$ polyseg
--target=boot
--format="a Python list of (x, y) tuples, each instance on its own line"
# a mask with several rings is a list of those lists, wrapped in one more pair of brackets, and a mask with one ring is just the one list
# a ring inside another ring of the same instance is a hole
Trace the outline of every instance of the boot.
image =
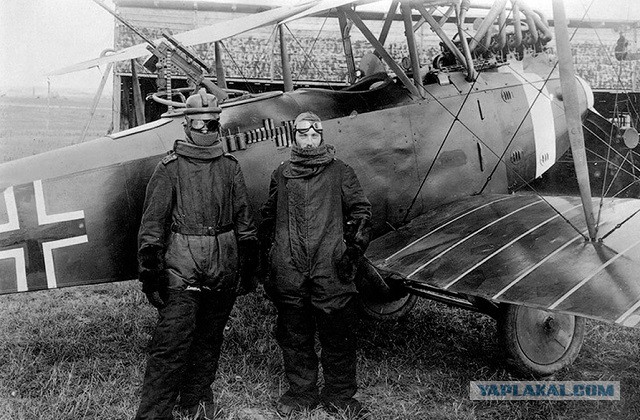
[(370, 412), (365, 408), (362, 405), (359, 401), (353, 398), (345, 400), (337, 400), (329, 402), (324, 402), (324, 407), (327, 412), (331, 414), (341, 414), (344, 418), (352, 420), (359, 420), (370, 419)]
[(289, 391), (288, 391), (280, 397), (276, 404), (276, 410), (280, 416), (288, 417), (297, 412), (308, 410), (312, 410), (318, 406), (318, 399), (311, 396), (305, 396), (295, 395)]
[(217, 406), (217, 404), (211, 401), (202, 401), (195, 405), (183, 408), (180, 413), (182, 414), (190, 419), (197, 420), (211, 420), (221, 418), (222, 414), (222, 410)]

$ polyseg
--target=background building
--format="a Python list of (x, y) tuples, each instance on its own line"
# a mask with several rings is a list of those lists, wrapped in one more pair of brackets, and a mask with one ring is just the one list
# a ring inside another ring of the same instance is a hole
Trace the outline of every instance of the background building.
[[(595, 22), (592, 18), (587, 24), (574, 20), (570, 21), (575, 69), (596, 91), (602, 91), (604, 96), (610, 92), (639, 91), (638, 61), (617, 61), (614, 56), (614, 48), (620, 32), (624, 33), (633, 49), (637, 41), (637, 23), (605, 20)], [(285, 36), (295, 86), (341, 86), (346, 84), (348, 74), (337, 19), (327, 12), (327, 16), (307, 18), (287, 24)], [(215, 3), (200, 1), (185, 2), (174, 0), (115, 0), (116, 7), (121, 16), (151, 39), (161, 38), (163, 31), (174, 34), (205, 26), (225, 23), (240, 16), (261, 12), (271, 7), (263, 4)], [(279, 38), (274, 25), (254, 30), (226, 40), (222, 41), (222, 55), (228, 87), (256, 92), (282, 89)], [(114, 101), (121, 104), (119, 127), (129, 127), (130, 103), (132, 97), (131, 62), (122, 62), (116, 66), (114, 81)], [(425, 23), (416, 33), (422, 68), (431, 66), (434, 58), (441, 52), (440, 40)], [(408, 55), (404, 38), (402, 21), (394, 22), (385, 45), (390, 53), (398, 62)], [(118, 49), (143, 42), (138, 35), (116, 20), (114, 48)], [(356, 65), (361, 57), (372, 49), (361, 33), (354, 27), (350, 33)], [(155, 92), (155, 76), (141, 65), (136, 65), (143, 94)], [(375, 35), (382, 27), (383, 12), (364, 12), (364, 19)], [(214, 44), (203, 44), (193, 47), (200, 58), (214, 67)], [(172, 86), (186, 86), (186, 80), (180, 75), (175, 74)], [(159, 111), (154, 104), (147, 104), (146, 114), (153, 115)], [(553, 40), (546, 46), (552, 60), (555, 46)], [(457, 31), (452, 23), (444, 26), (451, 36)], [(469, 32), (473, 33), (474, 18), (470, 18), (467, 25)]]

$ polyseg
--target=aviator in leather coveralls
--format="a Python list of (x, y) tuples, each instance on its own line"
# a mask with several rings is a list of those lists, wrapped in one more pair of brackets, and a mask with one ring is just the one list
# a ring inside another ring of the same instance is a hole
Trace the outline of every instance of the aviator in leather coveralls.
[(159, 310), (160, 317), (150, 347), (150, 352), (137, 419), (172, 419), (171, 412), (179, 392), (181, 405), (186, 407), (213, 398), (210, 386), (214, 379), (223, 337), (223, 331), (236, 297), (238, 258), (238, 241), (256, 240), (256, 230), (252, 222), (243, 175), (239, 165), (233, 156), (223, 153), (220, 143), (209, 147), (202, 147), (176, 140), (174, 152), (158, 164), (148, 184), (143, 216), (139, 233), (139, 253), (143, 253), (146, 247), (153, 247), (164, 252), (163, 280), (167, 282), (168, 298), (166, 305)]
[(274, 244), (270, 252), (271, 274), (264, 287), (278, 309), (277, 339), (283, 353), (284, 368), (291, 389), (284, 395), (291, 398), (291, 403), (312, 406), (318, 399), (318, 360), (314, 347), (314, 335), (317, 327), (322, 348), (321, 354), (325, 384), (322, 394), (322, 402), (348, 401), (356, 392), (356, 345), (353, 330), (356, 319), (353, 297), (358, 292), (352, 281), (344, 282), (339, 279), (335, 266), (345, 251), (343, 224), (345, 220), (371, 219), (371, 207), (352, 168), (338, 159), (334, 159), (319, 172), (307, 177), (293, 177), (289, 160), (279, 166), (272, 175), (268, 200), (262, 208), (263, 224), (275, 227)]

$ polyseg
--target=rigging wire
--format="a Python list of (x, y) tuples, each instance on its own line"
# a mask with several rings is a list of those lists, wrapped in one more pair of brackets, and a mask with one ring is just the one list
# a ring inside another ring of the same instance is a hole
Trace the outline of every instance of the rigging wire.
[[(501, 162), (504, 162), (503, 157), (519, 132), (526, 119), (530, 113), (542, 92), (559, 64), (557, 60), (542, 84), (540, 88), (536, 87), (533, 83), (528, 81), (524, 76), (519, 74), (510, 64), (508, 66), (537, 91), (536, 96), (530, 105), (511, 138), (498, 162), (497, 162), (479, 193), (482, 193), (490, 181), (492, 176)], [(592, 0), (590, 4), (587, 8), (580, 22), (584, 20), (590, 8), (595, 0)], [(535, 188), (525, 181), (525, 183), (533, 192), (539, 196), (541, 196)], [(575, 28), (573, 33), (570, 38), (570, 41), (573, 40), (578, 28)], [(536, 30), (538, 29), (533, 29), (529, 28), (529, 30)], [(559, 103), (557, 107), (560, 107)]]
[[(454, 117), (452, 124), (447, 134), (448, 135), (453, 125), (457, 121), (465, 128), (496, 157), (498, 158), (498, 162), (496, 164), (496, 168), (500, 163), (504, 163), (508, 167), (507, 163), (504, 158), (504, 152), (501, 156), (496, 152), (472, 130), (463, 122), (457, 118), (462, 108), (461, 108), (455, 116), (450, 110), (449, 111), (446, 107), (437, 97), (427, 90), (424, 89), (438, 104), (442, 106), (444, 110)], [(525, 184), (529, 186), (532, 190), (563, 218), (565, 217), (556, 209), (542, 196), (516, 171), (512, 169), (513, 173)], [(414, 204), (430, 172), (427, 172), (418, 191), (405, 215), (404, 222), (408, 216), (409, 212)], [(524, 76), (519, 74), (516, 69), (512, 69), (512, 71), (520, 76), (524, 80), (535, 88), (538, 92), (537, 98), (541, 94), (548, 98), (550, 98), (542, 93), (542, 88), (538, 89), (530, 82)], [(518, 132), (525, 120), (533, 105), (532, 103), (520, 124), (516, 130), (514, 136), (509, 143), (510, 144), (518, 133)], [(549, 73), (542, 87), (547, 83), (555, 68), (555, 66)], [(432, 163), (432, 167), (443, 145), (442, 143)], [(464, 99), (463, 106), (472, 90), (473, 86), (472, 86)], [(483, 190), (492, 178), (489, 177), (486, 184), (483, 186)], [(483, 44), (478, 44), (478, 48), (486, 48)], [(424, 85), (420, 84), (420, 87), (424, 88)], [(578, 233), (580, 231), (574, 227)], [(479, 192), (475, 194), (482, 193), (482, 190)], [(571, 224), (566, 218), (564, 219)], [(464, 31), (469, 35), (468, 31)], [(506, 25), (506, 19), (504, 25)]]
[[(625, 84), (622, 80), (620, 72), (617, 77), (617, 81), (619, 84), (620, 88), (624, 93), (633, 112), (637, 115), (638, 113), (629, 95), (628, 90), (625, 90)], [(596, 35), (601, 46), (605, 47), (605, 45), (601, 38), (597, 28), (593, 28)], [(605, 56), (611, 66), (615, 67), (612, 59), (611, 54), (605, 54)], [(619, 64), (622, 65), (622, 60)], [(620, 92), (616, 92), (616, 95)], [(592, 0), (592, 2), (594, 1), (596, 0)], [(606, 46), (605, 49), (606, 51)], [(617, 103), (617, 98), (616, 101)]]
[[(428, 177), (436, 162), (438, 157), (448, 138), (456, 122), (456, 121), (460, 121), (459, 116), (462, 111), (463, 110), (468, 98), (469, 98), (477, 80), (477, 77), (473, 82), (471, 86), (465, 96), (456, 114), (455, 115), (447, 110), (453, 117), (453, 120), (450, 125), (426, 173), (411, 203), (407, 209), (404, 217), (402, 223), (406, 223), (406, 221), (410, 213), (410, 211), (415, 203)], [(475, 134), (469, 130), (474, 136)], [(442, 103), (441, 105), (446, 109)]]
[(412, 200), (405, 213), (402, 223), (406, 223), (406, 222), (411, 210), (415, 204), (435, 164), (439, 155), (443, 148), (456, 122), (458, 122), (465, 128), (494, 154), (500, 159), (497, 154), (468, 127), (458, 118), (472, 92), (479, 77), (476, 77), (466, 93), (461, 105), (455, 115), (432, 93), (428, 91), (422, 83), (418, 83), (422, 90), (428, 94), (448, 113), (454, 117), (426, 173)]
[[(622, 80), (621, 74), (622, 76), (623, 60), (618, 63), (617, 81), (621, 90), (622, 90), (627, 99), (627, 103), (633, 113), (637, 115), (638, 113), (628, 92), (625, 88), (625, 84)], [(605, 180), (603, 180), (603, 191), (606, 184), (606, 176), (608, 172), (608, 167), (611, 162), (609, 161), (610, 151), (612, 150), (619, 155), (622, 156), (618, 151), (611, 147), (611, 142), (613, 138), (613, 126), (612, 126), (609, 140), (607, 156), (605, 160), (606, 164), (605, 169)], [(606, 234), (600, 239), (601, 241), (628, 221), (639, 212), (637, 211), (622, 222)], [(604, 199), (605, 195), (604, 192), (600, 198), (598, 217), (598, 224), (600, 219), (602, 209), (604, 205)], [(601, 47), (606, 48), (604, 43), (597, 28), (593, 28)], [(618, 101), (619, 91), (616, 89), (614, 111), (614, 116), (617, 115), (618, 107)], [(604, 54), (612, 67), (615, 67), (610, 54)], [(638, 179), (635, 179), (626, 187), (623, 190), (627, 189), (638, 182)], [(636, 168), (634, 163), (630, 159), (630, 164), (634, 173)], [(583, 19), (584, 20), (594, 0), (592, 2), (586, 10)], [(623, 161), (619, 167), (620, 169), (626, 161), (626, 155)], [(619, 171), (618, 169), (611, 182), (612, 184)], [(631, 174), (632, 178), (636, 178), (635, 174)], [(621, 193), (620, 190), (614, 197)], [(599, 136), (595, 137), (602, 141)]]
[[(319, 74), (323, 75), (322, 71), (311, 57), (311, 53), (315, 47), (317, 43), (329, 17), (330, 16), (326, 15), (319, 30), (316, 36), (313, 40), (312, 44), (307, 53), (304, 47), (300, 41), (290, 29), (286, 24), (285, 26), (292, 38), (297, 44), (300, 48), (305, 58), (305, 60), (299, 70), (295, 78), (296, 82), (298, 82), (301, 80), (302, 72), (308, 64), (306, 63), (311, 63), (315, 68)], [(333, 87), (331, 85), (331, 79), (330, 81), (325, 74), (323, 80), (333, 91)]]
[[(610, 143), (605, 142), (600, 136), (600, 135), (593, 130), (587, 126), (582, 127), (591, 134), (603, 144), (608, 147), (608, 151), (612, 152), (616, 157), (624, 158), (624, 155), (613, 147), (609, 147)], [(592, 153), (595, 156), (603, 160), (604, 162), (608, 159), (598, 154), (596, 151), (589, 149), (588, 151)], [(635, 169), (640, 170), (640, 167), (633, 164), (632, 169), (635, 173)], [(632, 149), (628, 149), (634, 154), (640, 156), (640, 154)], [(630, 173), (627, 169), (623, 171), (627, 173), (625, 174), (634, 176), (634, 173)], [(608, 161), (611, 162), (610, 158)], [(612, 126), (613, 129), (613, 123)], [(613, 134), (610, 135), (613, 136)]]
[(607, 237), (620, 228), (640, 212), (640, 208), (639, 208), (625, 219), (621, 222), (619, 223), (608, 232), (602, 236), (598, 241), (603, 242)]
[[(612, 123), (609, 135), (607, 146), (607, 156), (605, 160), (605, 165), (604, 176), (602, 185), (601, 196), (599, 202), (598, 215), (596, 221), (596, 225), (598, 225), (600, 220), (602, 210), (604, 203), (604, 198), (606, 194), (610, 188), (605, 189), (607, 182), (607, 177), (609, 170), (609, 165), (611, 154), (613, 135), (613, 131), (614, 127)], [(616, 115), (617, 109), (617, 92), (616, 95), (616, 100), (614, 106), (614, 115)], [(615, 179), (615, 175), (611, 181), (612, 186)], [(620, 168), (617, 169), (616, 175), (617, 177)], [(600, 140), (601, 140), (599, 136), (595, 136)]]
[(255, 92), (251, 92), (251, 87), (247, 77), (243, 74), (242, 68), (235, 60), (233, 55), (226, 45), (223, 41), (219, 41), (222, 46), (229, 57), (239, 72), (242, 80), (245, 82), (247, 89), (250, 93), (254, 93)]
[[(241, 79), (244, 81), (247, 89), (246, 89), (249, 93), (253, 94), (256, 93), (252, 91), (251, 85), (248, 79), (242, 70), (242, 68), (234, 58), (234, 54), (228, 49), (225, 43), (221, 39), (220, 43), (229, 57), (237, 70), (240, 74)], [(273, 36), (275, 41), (275, 36), (277, 25), (274, 25), (270, 35), (269, 35), (267, 43), (269, 44), (271, 41), (271, 39)], [(256, 61), (253, 68), (257, 68), (257, 63)]]
[[(523, 118), (514, 133), (499, 160), (496, 164), (479, 193), (482, 193), (490, 181), (492, 176), (495, 172), (500, 164), (504, 162), (508, 169), (508, 166), (504, 160), (504, 156), (517, 135), (530, 112), (542, 93), (542, 91), (550, 79), (558, 64), (557, 60), (553, 67), (539, 89), (533, 83), (528, 81), (523, 75), (520, 75), (509, 63), (509, 67), (523, 79), (533, 87), (537, 92), (536, 96), (527, 110)], [(517, 171), (512, 169), (512, 172), (518, 176), (522, 180), (526, 187), (530, 189), (536, 195), (547, 203), (549, 207), (553, 210), (562, 218), (577, 232), (587, 240), (589, 239), (567, 218), (546, 199), (533, 185), (522, 177)], [(593, 4), (594, 0), (592, 0), (581, 20), (582, 22), (584, 20), (589, 10)], [(578, 28), (576, 28), (570, 38), (571, 41), (576, 34)], [(557, 106), (560, 107), (559, 103)]]
[[(592, 134), (602, 143), (608, 146), (608, 143), (607, 143), (599, 137), (597, 133), (596, 133), (588, 127), (584, 127), (585, 130)], [(601, 159), (604, 161), (608, 160), (596, 151), (591, 149), (586, 149), (597, 158)], [(623, 159), (626, 157), (614, 148), (609, 149), (618, 157)], [(634, 174), (625, 169), (621, 168), (622, 172), (623, 172), (627, 175), (633, 176)], [(615, 167), (622, 166), (616, 164), (609, 161)], [(640, 170), (640, 168), (633, 166), (633, 168)], [(632, 153), (637, 153), (632, 151)]]
[[(556, 63), (543, 82), (542, 87), (538, 89), (533, 83), (528, 81), (527, 78), (519, 74), (516, 69), (511, 68), (513, 72), (519, 75), (524, 81), (528, 83), (536, 89), (537, 93), (536, 97), (528, 109), (520, 123), (516, 129), (513, 136), (502, 154), (500, 155), (489, 146), (467, 126), (459, 120), (457, 121), (459, 122), (492, 153), (498, 158), (498, 160), (494, 168), (480, 191), (475, 194), (480, 194), (492, 179), (492, 176), (500, 163), (504, 163), (507, 168), (509, 167), (504, 157), (506, 151), (517, 135), (522, 125), (525, 121), (537, 99), (542, 94), (548, 98), (547, 96), (542, 93), (542, 90), (550, 78), (558, 63)], [(517, 171), (515, 169), (511, 169), (512, 172), (554, 211), (562, 218), (578, 233), (587, 239), (581, 231), (565, 216), (557, 209), (543, 196)], [(478, 44), (478, 48), (486, 48), (483, 44)], [(426, 177), (421, 185), (421, 189), (426, 179)], [(440, 102), (434, 97), (439, 104)], [(428, 93), (433, 96), (429, 91)], [(506, 25), (506, 19), (504, 25)]]
[[(535, 88), (538, 92), (535, 99), (529, 107), (511, 139), (501, 155), (497, 153), (489, 146), (465, 124), (457, 118), (462, 108), (455, 115), (445, 107), (443, 103), (430, 92), (424, 89), (444, 110), (454, 117), (452, 124), (447, 133), (447, 137), (450, 132), (453, 125), (457, 121), (465, 128), (493, 154), (498, 160), (495, 166), (481, 190), (477, 194), (481, 193), (487, 186), (500, 163), (504, 163), (507, 168), (509, 167), (504, 157), (506, 151), (515, 138), (526, 119), (532, 108), (542, 92), (543, 87), (547, 84), (557, 65), (557, 61), (554, 66), (547, 76), (542, 85), (539, 89), (520, 74), (520, 77)], [(562, 214), (525, 179), (518, 171), (511, 169), (512, 173), (517, 177), (552, 209), (561, 217), (578, 233), (586, 239), (588, 239), (575, 225)], [(415, 203), (425, 183), (431, 169), (437, 158), (438, 154), (441, 150), (446, 140), (446, 135), (445, 138), (432, 162), (431, 166), (424, 178), (418, 190), (405, 214), (403, 223), (405, 223), (411, 209)], [(463, 107), (466, 102), (472, 90), (469, 90), (463, 102)], [(592, 0), (581, 21), (585, 18), (586, 14), (591, 7), (594, 0)], [(519, 75), (516, 69), (510, 66), (513, 72)], [(572, 35), (571, 40), (576, 35), (577, 27)], [(487, 48), (483, 45), (479, 44), (480, 48)]]

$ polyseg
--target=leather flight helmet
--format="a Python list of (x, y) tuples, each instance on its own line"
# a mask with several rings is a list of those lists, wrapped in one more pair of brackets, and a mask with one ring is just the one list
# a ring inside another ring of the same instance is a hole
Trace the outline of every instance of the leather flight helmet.
[(184, 113), (185, 117), (192, 120), (194, 119), (205, 120), (218, 120), (220, 117), (221, 109), (218, 105), (218, 100), (214, 95), (207, 93), (205, 89), (201, 88), (197, 93), (192, 95), (187, 98)]

